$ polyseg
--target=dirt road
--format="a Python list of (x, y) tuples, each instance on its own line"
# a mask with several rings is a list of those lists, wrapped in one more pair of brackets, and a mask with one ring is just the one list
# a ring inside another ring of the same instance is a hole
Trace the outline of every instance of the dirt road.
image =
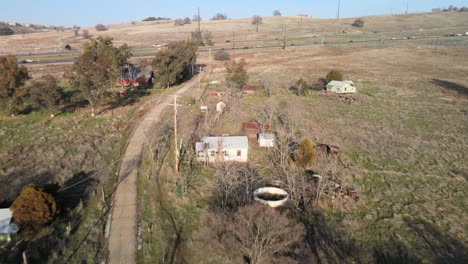
[[(108, 251), (109, 249), (109, 263), (113, 264), (116, 263), (129, 264), (136, 263), (137, 257), (137, 181), (139, 166), (146, 140), (146, 136), (150, 133), (150, 129), (154, 123), (160, 121), (160, 115), (167, 106), (173, 102), (173, 97), (167, 95), (145, 115), (140, 123), (135, 130), (130, 140), (123, 158), (119, 174), (119, 185), (116, 192), (111, 220), (111, 225)], [(201, 74), (190, 81), (174, 93), (177, 95), (181, 95), (197, 83), (199, 78), (203, 78)]]

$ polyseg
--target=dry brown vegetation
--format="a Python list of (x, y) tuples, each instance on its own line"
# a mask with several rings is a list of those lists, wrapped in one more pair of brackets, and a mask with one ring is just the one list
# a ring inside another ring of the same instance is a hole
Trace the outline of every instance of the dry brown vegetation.
[[(241, 122), (268, 117), (259, 115), (263, 106), (267, 105), (284, 113), (295, 123), (300, 136), (312, 138), (314, 143), (326, 143), (340, 146), (341, 154), (330, 157), (319, 153), (314, 170), (327, 178), (330, 184), (338, 183), (343, 187), (351, 187), (358, 192), (359, 200), (338, 194), (340, 191), (324, 193), (318, 201), (306, 204), (307, 212), (301, 220), (305, 224), (308, 249), (321, 262), (359, 261), (454, 262), (467, 260), (466, 231), (463, 224), (468, 218), (466, 211), (467, 183), (468, 168), (465, 161), (467, 153), (467, 95), (468, 79), (462, 77), (468, 71), (467, 48), (445, 47), (402, 43), (398, 44), (380, 44), (333, 47), (318, 47), (260, 51), (238, 51), (230, 53), (233, 59), (246, 58), (250, 84), (270, 83), (272, 97), (268, 96), (261, 91), (256, 95), (244, 95), (237, 106), (220, 115), (214, 111), (216, 103), (230, 98), (216, 97), (204, 97), (202, 104), (208, 105), (210, 113), (207, 118), (199, 114), (199, 105), (181, 110), (184, 121), (182, 137), (190, 138), (213, 134), (241, 135)], [(345, 73), (345, 78), (355, 81), (358, 91), (353, 103), (345, 103), (334, 96), (313, 92), (299, 97), (285, 89), (302, 77), (310, 83), (325, 76), (333, 68)], [(185, 209), (202, 204), (195, 212), (190, 228), (206, 215), (204, 204), (210, 201), (214, 173), (211, 169), (202, 169), (192, 190), (172, 204), (177, 208), (178, 202)], [(257, 183), (271, 183), (275, 178), (267, 159), (268, 153), (251, 141), (249, 165), (258, 172)], [(225, 69), (222, 63), (211, 64), (214, 73), (200, 86), (202, 91), (211, 80), (224, 81)], [(190, 258), (192, 252), (183, 246), (176, 256)], [(223, 86), (208, 86), (208, 91), (225, 90)], [(195, 97), (199, 92), (195, 88), (190, 94)], [(202, 57), (199, 62), (208, 63), (208, 59)], [(195, 125), (186, 120), (198, 120)], [(189, 248), (195, 249), (197, 244), (190, 244)]]

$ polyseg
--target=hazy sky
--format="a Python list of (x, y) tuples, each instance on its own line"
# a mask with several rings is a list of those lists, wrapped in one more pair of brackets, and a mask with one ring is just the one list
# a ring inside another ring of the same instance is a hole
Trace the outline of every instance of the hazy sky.
[[(174, 18), (192, 17), (196, 12), (198, 6), (201, 10), (201, 17), (206, 20), (219, 12), (227, 14), (229, 18), (235, 18), (250, 17), (255, 14), (263, 16), (271, 16), (273, 10), (279, 10), (286, 16), (302, 13), (321, 18), (329, 18), (336, 17), (338, 0), (213, 0), (98, 0), (71, 0), (67, 1), (53, 0), (4, 0), (0, 5), (1, 14), (0, 21), (32, 23), (47, 25), (59, 25), (70, 26), (74, 25), (85, 26), (90, 26), (100, 23), (107, 24), (133, 21), (138, 21), (149, 16), (158, 16)], [(450, 5), (461, 6), (468, 6), (468, 0), (341, 0), (341, 17), (353, 17), (391, 13), (405, 12), (408, 2), (409, 12), (420, 11), (429, 11), (435, 7), (446, 7)]]

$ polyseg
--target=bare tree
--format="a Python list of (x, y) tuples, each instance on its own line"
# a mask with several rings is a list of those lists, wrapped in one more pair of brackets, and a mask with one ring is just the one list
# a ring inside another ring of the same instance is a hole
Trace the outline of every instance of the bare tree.
[(259, 25), (263, 23), (262, 19), (263, 18), (257, 15), (254, 15), (252, 18), (252, 24), (255, 25), (256, 25), (256, 32), (258, 32)]
[(74, 25), (73, 28), (74, 36), (77, 37), (79, 36), (79, 33), (80, 27), (76, 25)]
[(218, 13), (212, 18), (210, 19), (213, 20), (225, 20), (227, 19), (227, 15), (224, 13)]
[(232, 163), (227, 163), (217, 167), (217, 180), (214, 184), (214, 205), (223, 211), (229, 211), (236, 210), (239, 206), (243, 206), (250, 203), (251, 201), (253, 189), (256, 181), (257, 172), (252, 168), (238, 164)]
[(256, 264), (263, 263), (270, 263), (274, 260), (275, 256), (281, 255), (285, 256), (290, 254), (294, 249), (302, 240), (305, 233), (305, 229), (303, 225), (289, 218), (284, 214), (280, 213), (274, 209), (263, 205), (255, 205), (242, 208), (234, 215), (233, 220), (228, 227), (230, 237), (237, 249), (241, 252), (248, 263)]

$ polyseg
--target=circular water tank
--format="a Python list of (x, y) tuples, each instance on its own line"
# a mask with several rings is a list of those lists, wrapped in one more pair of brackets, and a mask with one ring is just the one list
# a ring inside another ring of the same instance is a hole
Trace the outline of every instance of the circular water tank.
[(270, 206), (271, 207), (277, 207), (281, 206), (285, 204), (289, 197), (288, 193), (284, 190), (279, 188), (273, 187), (261, 187), (263, 188), (256, 189), (254, 192), (254, 199), (257, 201)]

